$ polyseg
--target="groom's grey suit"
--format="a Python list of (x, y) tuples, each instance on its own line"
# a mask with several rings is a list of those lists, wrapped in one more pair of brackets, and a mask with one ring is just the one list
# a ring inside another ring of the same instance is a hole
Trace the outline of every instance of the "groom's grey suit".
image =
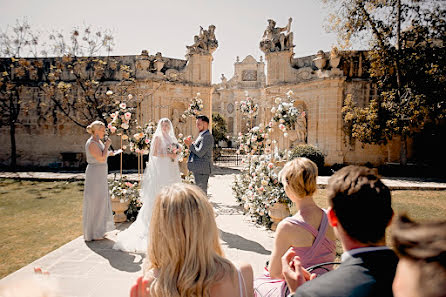
[(190, 153), (188, 161), (188, 169), (193, 173), (196, 185), (199, 186), (207, 195), (207, 190), (208, 180), (212, 170), (212, 154), (214, 143), (214, 139), (208, 129), (198, 136), (194, 143), (190, 144)]

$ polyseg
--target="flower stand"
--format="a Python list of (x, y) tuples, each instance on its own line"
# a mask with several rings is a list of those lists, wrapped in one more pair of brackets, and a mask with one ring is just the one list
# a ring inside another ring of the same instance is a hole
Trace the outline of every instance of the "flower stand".
[(129, 201), (127, 201), (121, 202), (119, 198), (113, 198), (115, 199), (111, 199), (112, 205), (112, 209), (114, 212), (114, 222), (117, 223), (125, 222), (127, 219), (127, 217), (125, 213), (124, 212), (128, 209), (129, 203)]
[(287, 203), (276, 202), (276, 203), (269, 208), (269, 214), (273, 223), (271, 227), (271, 230), (275, 231), (279, 222), (290, 215), (290, 211), (288, 207)]

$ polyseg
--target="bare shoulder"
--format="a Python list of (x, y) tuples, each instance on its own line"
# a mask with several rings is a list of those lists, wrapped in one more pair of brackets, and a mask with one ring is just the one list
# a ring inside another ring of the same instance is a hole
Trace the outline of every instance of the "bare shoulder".
[(290, 222), (285, 220), (280, 222), (276, 231), (277, 233), (276, 237), (281, 237), (287, 238), (290, 246), (300, 247), (311, 246), (315, 238), (308, 230), (301, 226)]

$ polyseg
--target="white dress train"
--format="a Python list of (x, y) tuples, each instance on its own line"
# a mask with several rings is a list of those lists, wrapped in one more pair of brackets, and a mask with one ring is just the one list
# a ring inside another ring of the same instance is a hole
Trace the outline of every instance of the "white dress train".
[(118, 233), (113, 249), (121, 250), (131, 252), (146, 253), (148, 245), (148, 231), (156, 196), (163, 187), (170, 185), (174, 183), (181, 182), (181, 177), (177, 160), (173, 161), (170, 157), (163, 157), (151, 156), (143, 176), (141, 195), (143, 204), (134, 223), (127, 229)]

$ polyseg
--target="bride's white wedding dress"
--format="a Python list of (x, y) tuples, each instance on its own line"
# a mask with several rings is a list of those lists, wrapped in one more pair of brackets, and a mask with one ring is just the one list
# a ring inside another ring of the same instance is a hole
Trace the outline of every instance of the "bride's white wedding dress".
[[(181, 178), (177, 159), (173, 161), (170, 157), (166, 156), (167, 152), (167, 147), (171, 144), (177, 142), (173, 132), (172, 125), (169, 120), (164, 118), (159, 121), (156, 131), (154, 135), (148, 164), (145, 170), (143, 177), (141, 191), (141, 199), (143, 204), (134, 223), (127, 229), (118, 233), (113, 249), (121, 250), (131, 252), (145, 253), (147, 251), (149, 226), (156, 197), (162, 188), (174, 183), (181, 182)], [(170, 131), (162, 133), (162, 127), (163, 123), (168, 123), (170, 126)]]

